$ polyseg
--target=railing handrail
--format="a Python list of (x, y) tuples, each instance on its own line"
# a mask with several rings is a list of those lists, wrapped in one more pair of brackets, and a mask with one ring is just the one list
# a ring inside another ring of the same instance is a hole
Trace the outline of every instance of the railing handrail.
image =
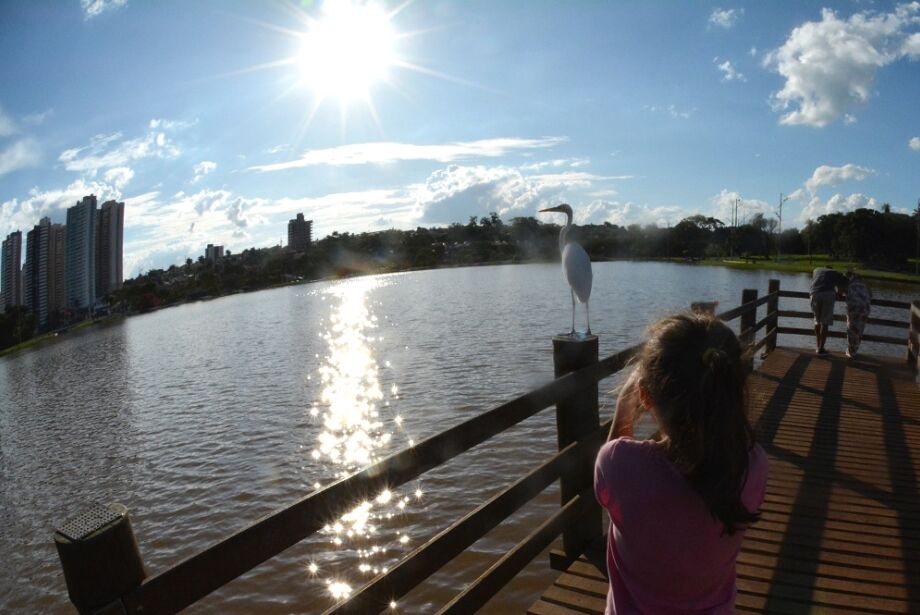
[[(882, 307), (888, 307), (907, 310), (911, 308), (911, 304), (907, 302), (893, 300), (877, 299), (873, 298), (871, 301), (871, 305), (876, 305)], [(810, 298), (810, 293), (806, 291), (801, 291), (779, 290), (779, 297), (796, 298)]]
[(590, 437), (572, 443), (545, 462), (454, 523), (401, 560), (386, 573), (373, 579), (350, 595), (347, 601), (334, 605), (325, 611), (324, 615), (339, 615), (351, 613), (366, 613), (385, 609), (392, 600), (400, 598), (417, 585), (420, 577), (426, 578), (484, 535), (542, 491), (561, 476), (567, 464), (593, 446), (600, 446), (612, 421), (608, 420)]
[[(398, 452), (262, 518), (210, 547), (143, 581), (120, 597), (125, 612), (149, 615), (179, 611), (323, 528), (328, 522), (385, 489), (394, 489), (484, 442), (550, 406), (569, 399), (625, 367), (644, 346), (643, 342), (597, 361), (595, 339), (594, 363), (565, 375)], [(396, 598), (405, 594), (446, 562), (440, 547), (454, 554), (467, 547), (564, 474), (564, 467), (573, 467), (568, 462), (592, 446), (598, 446), (603, 427), (577, 436), (576, 441), (535, 469), (444, 530), (385, 573), (374, 578), (346, 600), (330, 608), (327, 613), (361, 612), (366, 607), (385, 607), (383, 593)], [(481, 605), (502, 586), (496, 584), (531, 560), (587, 505), (584, 495), (563, 502), (563, 508), (446, 606), (443, 612), (460, 612), (471, 605)], [(744, 290), (742, 304), (715, 316), (726, 322), (742, 316), (739, 337), (752, 354), (763, 347), (775, 348), (778, 334), (812, 335), (811, 329), (778, 326), (778, 317), (807, 318), (810, 313), (779, 309), (779, 297), (808, 298), (808, 292), (780, 290), (777, 280), (770, 280), (771, 291), (758, 298), (756, 290)], [(863, 335), (864, 340), (908, 345), (909, 358), (920, 349), (920, 303), (873, 300), (874, 305), (910, 309), (908, 340), (876, 335)], [(893, 320), (869, 319), (872, 324), (903, 327)], [(757, 307), (768, 303), (767, 316), (757, 321)], [(766, 327), (767, 333), (757, 342), (756, 333)], [(829, 332), (830, 337), (845, 337), (841, 332)]]
[[(867, 324), (882, 326), (893, 328), (906, 329), (910, 328), (907, 321), (894, 320), (871, 317), (867, 319)], [(789, 310), (779, 310), (778, 315), (781, 317), (791, 318), (810, 319), (814, 317), (812, 312)], [(835, 314), (834, 317), (835, 322), (846, 322), (846, 316), (841, 314)]]
[(716, 315), (716, 318), (726, 322), (729, 322), (737, 318), (754, 310), (761, 305), (766, 304), (773, 296), (782, 296), (781, 294), (777, 295), (773, 293), (768, 293), (756, 300), (744, 303), (734, 308), (725, 311)]
[(135, 613), (139, 606), (145, 614), (175, 612), (190, 605), (289, 547), (317, 532), (332, 518), (347, 511), (360, 501), (387, 488), (395, 488), (463, 453), (588, 385), (619, 371), (642, 345), (638, 344), (578, 371), (566, 375), (435, 435), (315, 492), (284, 508), (269, 514), (247, 527), (148, 579), (123, 598)]

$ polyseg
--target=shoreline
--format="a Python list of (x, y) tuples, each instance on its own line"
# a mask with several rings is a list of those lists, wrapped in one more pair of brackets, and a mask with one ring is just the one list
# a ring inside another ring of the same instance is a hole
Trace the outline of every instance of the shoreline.
[[(628, 258), (605, 258), (592, 262), (656, 262), (696, 266), (719, 267), (747, 271), (772, 271), (789, 274), (810, 274), (815, 267), (828, 265), (843, 271), (854, 267), (864, 279), (881, 283), (890, 287), (920, 286), (920, 276), (895, 272), (862, 268), (854, 261), (832, 260), (823, 255), (808, 257), (800, 255), (791, 255), (778, 261), (763, 259), (704, 259), (648, 258), (644, 259)], [(381, 275), (411, 272), (472, 267), (543, 264), (558, 264), (553, 260), (530, 260), (524, 261), (505, 260), (431, 267), (412, 267), (392, 270), (366, 271), (357, 270), (313, 279), (273, 284), (254, 289), (181, 301), (159, 306), (148, 311), (112, 314), (102, 318), (75, 323), (69, 327), (67, 333), (107, 324), (111, 324), (128, 318), (200, 301), (208, 301), (238, 294), (247, 294), (284, 287), (355, 278), (370, 275)], [(0, 358), (35, 347), (42, 346), (66, 334), (56, 331), (42, 334), (0, 351)]]

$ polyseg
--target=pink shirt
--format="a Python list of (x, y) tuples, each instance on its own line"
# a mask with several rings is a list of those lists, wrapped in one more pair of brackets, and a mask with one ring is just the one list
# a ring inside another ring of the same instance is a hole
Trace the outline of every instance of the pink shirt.
[[(610, 583), (607, 598), (607, 614), (612, 615), (654, 613), (663, 615), (696, 613), (729, 614), (734, 613), (735, 585), (735, 564), (743, 536), (740, 531), (731, 536), (722, 533), (723, 525), (712, 517), (701, 498), (666, 456), (662, 448), (654, 442), (620, 438), (607, 443), (600, 449), (595, 466), (595, 491), (598, 501), (610, 514), (611, 524), (608, 536), (607, 561)], [(766, 456), (761, 446), (755, 446), (751, 453), (748, 477), (742, 492), (742, 502), (748, 510), (758, 510), (763, 501), (768, 469)]]

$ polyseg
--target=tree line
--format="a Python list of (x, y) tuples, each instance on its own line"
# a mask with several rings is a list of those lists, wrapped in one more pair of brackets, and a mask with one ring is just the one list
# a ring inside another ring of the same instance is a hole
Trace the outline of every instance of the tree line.
[[(558, 260), (558, 224), (542, 222), (533, 217), (516, 217), (505, 223), (495, 212), (486, 217), (471, 217), (466, 224), (455, 223), (448, 226), (359, 233), (335, 232), (313, 243), (306, 252), (295, 252), (279, 246), (247, 249), (211, 263), (202, 258), (164, 269), (154, 269), (125, 282), (122, 288), (106, 298), (113, 312), (141, 312), (181, 302), (259, 289), (299, 281), (363, 274), (487, 263), (510, 263)], [(730, 227), (718, 219), (701, 215), (688, 216), (674, 226), (597, 224), (575, 226), (570, 237), (582, 244), (593, 260), (624, 259), (671, 259), (687, 261), (733, 257), (770, 259), (779, 254), (826, 254), (832, 257), (857, 261), (874, 268), (906, 271), (908, 258), (915, 256), (918, 244), (918, 217), (895, 213), (887, 206), (881, 211), (862, 209), (851, 212), (824, 215), (800, 228), (778, 231), (776, 219), (758, 213), (740, 226)], [(35, 318), (22, 307), (0, 315), (0, 349), (27, 339), (35, 332)]]

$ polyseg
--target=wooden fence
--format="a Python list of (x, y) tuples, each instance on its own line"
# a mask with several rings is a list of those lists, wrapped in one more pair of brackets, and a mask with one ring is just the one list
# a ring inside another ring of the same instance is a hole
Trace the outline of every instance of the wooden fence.
[[(555, 380), (421, 442), (286, 506), (168, 569), (147, 577), (126, 510), (116, 504), (88, 509), (69, 519), (54, 534), (71, 600), (81, 613), (154, 615), (177, 612), (321, 529), (328, 523), (384, 489), (394, 489), (495, 436), (548, 407), (555, 404), (559, 452), (407, 555), (402, 561), (364, 585), (325, 613), (362, 613), (382, 611), (514, 513), (558, 479), (561, 487), (561, 508), (443, 607), (441, 613), (471, 613), (482, 606), (561, 534), (566, 561), (553, 562), (556, 568), (580, 556), (586, 545), (602, 536), (601, 511), (593, 496), (591, 467), (610, 425), (598, 418), (598, 382), (622, 370), (642, 348), (641, 343), (598, 361), (598, 340), (594, 336), (583, 339), (554, 338)], [(776, 349), (778, 335), (814, 335), (811, 329), (780, 326), (779, 318), (813, 318), (810, 312), (779, 309), (780, 298), (807, 299), (808, 293), (780, 290), (779, 280), (771, 280), (767, 294), (760, 297), (755, 289), (743, 290), (741, 305), (716, 315), (725, 322), (740, 319), (739, 337), (752, 353)], [(909, 315), (904, 321), (871, 318), (869, 324), (909, 330), (903, 338), (864, 334), (864, 340), (906, 346), (908, 360), (916, 366), (920, 352), (920, 305), (874, 299), (873, 305), (906, 309)], [(758, 320), (758, 308), (765, 305), (765, 315)], [(693, 304), (700, 310), (716, 304)], [(844, 337), (843, 333), (831, 332), (831, 337)]]

